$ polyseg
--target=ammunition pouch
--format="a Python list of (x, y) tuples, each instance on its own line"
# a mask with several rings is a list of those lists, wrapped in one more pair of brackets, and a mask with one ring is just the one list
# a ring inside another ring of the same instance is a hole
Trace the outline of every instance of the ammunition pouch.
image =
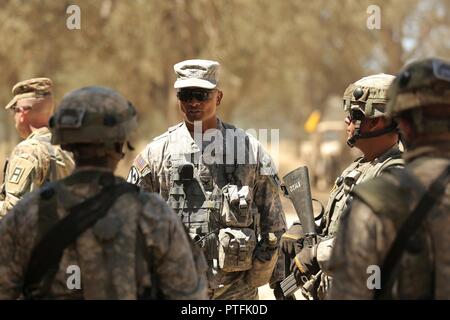
[(218, 252), (219, 264), (220, 269), (226, 272), (248, 271), (252, 266), (252, 259), (256, 244), (256, 236), (254, 230), (249, 228), (242, 228), (238, 229), (234, 228), (227, 228), (219, 230), (219, 248)]
[(223, 200), (223, 207), (221, 213), (221, 221), (222, 225), (229, 227), (249, 227), (253, 222), (252, 198), (251, 200), (252, 191), (250, 187), (244, 186), (238, 190), (238, 185), (232, 185), (228, 184), (222, 188)]

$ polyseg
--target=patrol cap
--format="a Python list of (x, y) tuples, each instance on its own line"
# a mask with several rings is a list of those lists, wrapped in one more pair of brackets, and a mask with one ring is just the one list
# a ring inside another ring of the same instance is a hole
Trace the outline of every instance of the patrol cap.
[(385, 108), (387, 101), (387, 91), (390, 85), (393, 81), (395, 77), (392, 75), (381, 73), (365, 77), (349, 85), (346, 89), (343, 96), (344, 110), (349, 111), (354, 109), (358, 109), (363, 113), (365, 117), (374, 118), (384, 116)]
[(197, 59), (190, 60), (186, 60), (178, 63), (174, 65), (174, 70), (176, 74), (177, 78), (174, 84), (174, 88), (177, 89), (189, 87), (196, 87), (208, 89), (213, 89), (217, 87), (219, 79), (219, 68), (220, 64), (216, 61)]
[(391, 117), (403, 111), (423, 107), (430, 107), (440, 105), (450, 107), (450, 61), (445, 61), (441, 59), (433, 58), (428, 58), (411, 63), (402, 69), (396, 79), (389, 88), (388, 94), (390, 99), (387, 108), (387, 116)]
[(14, 96), (12, 100), (6, 105), (5, 109), (9, 109), (15, 106), (18, 100), (22, 99), (31, 98), (38, 98), (52, 93), (52, 81), (48, 78), (33, 78), (19, 82), (12, 87), (12, 92)]

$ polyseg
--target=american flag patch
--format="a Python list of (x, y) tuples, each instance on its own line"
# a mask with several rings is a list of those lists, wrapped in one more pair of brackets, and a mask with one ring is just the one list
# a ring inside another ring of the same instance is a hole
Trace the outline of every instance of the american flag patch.
[(136, 158), (134, 162), (134, 164), (139, 171), (140, 172), (142, 172), (147, 165), (147, 163), (143, 158), (141, 154), (139, 154)]

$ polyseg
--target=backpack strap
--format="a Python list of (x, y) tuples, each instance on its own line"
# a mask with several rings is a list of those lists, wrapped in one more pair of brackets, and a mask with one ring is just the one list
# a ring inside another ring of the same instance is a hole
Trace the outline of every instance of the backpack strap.
[[(106, 186), (96, 195), (70, 208), (67, 216), (58, 221), (56, 199), (53, 195), (47, 199), (42, 199), (42, 192), (39, 207), (39, 221), (41, 236), (40, 240), (33, 250), (31, 256), (25, 275), (23, 290), (24, 297), (27, 299), (33, 299), (47, 297), (65, 248), (72, 243), (86, 230), (107, 214), (111, 207), (119, 197), (126, 193), (133, 192), (137, 193), (139, 189), (135, 186), (125, 182), (114, 184), (114, 179), (106, 179), (112, 183)], [(52, 187), (44, 190), (54, 190)]]

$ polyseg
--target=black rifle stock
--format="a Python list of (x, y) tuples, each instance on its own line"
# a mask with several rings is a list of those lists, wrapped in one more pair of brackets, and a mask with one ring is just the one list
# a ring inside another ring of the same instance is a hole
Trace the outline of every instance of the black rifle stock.
[[(285, 188), (290, 199), (291, 200), (302, 227), (304, 234), (304, 245), (309, 246), (315, 245), (317, 241), (317, 234), (313, 209), (311, 192), (309, 180), (308, 169), (305, 165), (292, 171), (284, 176), (283, 180)], [(280, 284), (285, 297), (289, 296), (302, 287), (303, 283), (295, 278), (293, 273), (287, 277)]]

